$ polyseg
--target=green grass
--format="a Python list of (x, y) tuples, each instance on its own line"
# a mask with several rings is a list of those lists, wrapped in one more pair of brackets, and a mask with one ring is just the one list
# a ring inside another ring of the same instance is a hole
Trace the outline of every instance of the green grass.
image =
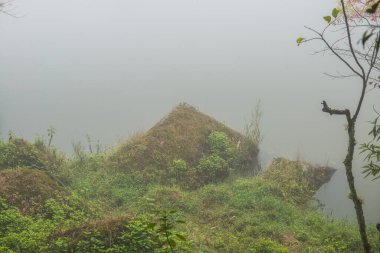
[[(188, 222), (187, 231), (190, 239), (194, 241), (195, 252), (249, 252), (260, 246), (262, 248), (266, 245), (278, 249), (267, 252), (361, 252), (360, 238), (355, 226), (344, 221), (334, 221), (322, 215), (310, 207), (297, 205), (286, 201), (275, 191), (275, 183), (259, 177), (252, 179), (241, 179), (231, 182), (205, 186), (193, 192), (182, 191), (178, 188), (158, 186), (150, 189), (146, 195), (162, 208), (175, 209), (180, 211)], [(371, 236), (374, 244), (376, 239), (375, 230), (370, 230)], [(144, 208), (139, 211), (143, 212)]]
[[(18, 213), (16, 209), (6, 209), (10, 218), (3, 220), (3, 224), (17, 228), (11, 233), (6, 231), (0, 241), (0, 247), (14, 250), (9, 252), (27, 252), (28, 248), (42, 252), (49, 252), (53, 249), (58, 249), (62, 252), (78, 249), (102, 252), (120, 247), (134, 247), (141, 250), (144, 244), (150, 245), (146, 252), (155, 252), (164, 245), (165, 239), (146, 229), (150, 220), (155, 220), (154, 210), (176, 210), (178, 214), (187, 224), (175, 227), (187, 237), (187, 243), (182, 249), (194, 252), (235, 252), (361, 252), (361, 245), (359, 235), (355, 226), (344, 221), (331, 220), (307, 205), (305, 200), (310, 198), (315, 189), (309, 185), (316, 183), (313, 177), (305, 177), (304, 170), (298, 168), (307, 164), (279, 160), (261, 176), (250, 178), (231, 177), (224, 182), (212, 183), (193, 190), (186, 190), (178, 185), (163, 185), (136, 180), (133, 174), (125, 173), (108, 167), (107, 155), (86, 154), (66, 161), (60, 176), (69, 186), (70, 191), (76, 192), (77, 200), (73, 203), (61, 198), (46, 201), (41, 212), (42, 216), (31, 216)], [(377, 237), (375, 230), (369, 230), (372, 245), (376, 245)], [(6, 169), (0, 173), (18, 173), (19, 169)], [(111, 244), (107, 243), (109, 231), (114, 231)], [(20, 242), (24, 243), (21, 250), (16, 247)], [(93, 221), (91, 217), (104, 217)], [(144, 238), (138, 239), (140, 233), (144, 234)], [(127, 215), (127, 220), (118, 218)]]

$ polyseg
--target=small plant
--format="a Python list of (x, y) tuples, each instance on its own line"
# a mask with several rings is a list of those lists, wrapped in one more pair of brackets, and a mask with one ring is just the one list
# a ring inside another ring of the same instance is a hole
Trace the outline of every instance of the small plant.
[(48, 145), (50, 148), (52, 140), (56, 132), (56, 129), (55, 128), (51, 126), (51, 128), (50, 126), (47, 130), (48, 138), (49, 138)]
[(190, 252), (188, 246), (188, 242), (184, 234), (177, 231), (176, 230), (179, 224), (183, 224), (186, 222), (179, 218), (176, 210), (156, 210), (156, 222), (152, 222), (146, 227), (155, 231), (158, 235), (159, 240), (161, 243), (162, 251), (158, 252), (166, 252), (170, 253), (181, 252)]
[(366, 175), (366, 177), (370, 175), (372, 175), (375, 179), (379, 179), (380, 177), (379, 172), (380, 174), (380, 126), (378, 123), (379, 116), (373, 121), (371, 123), (373, 127), (371, 131), (370, 131), (368, 135), (372, 137), (372, 141), (371, 139), (368, 143), (364, 143), (360, 145), (361, 152), (359, 153), (363, 153), (366, 155), (364, 160), (368, 163), (364, 166), (364, 171), (363, 171)]
[(290, 252), (288, 248), (287, 248), (268, 238), (260, 238), (255, 244), (253, 248), (252, 248), (250, 252), (255, 253), (288, 253)]
[(261, 104), (259, 100), (254, 110), (251, 115), (250, 119), (246, 121), (244, 132), (244, 138), (240, 143), (236, 157), (236, 167), (239, 168), (239, 174), (242, 176), (249, 177), (256, 176), (261, 170), (261, 168), (258, 159), (259, 147), (263, 139), (263, 136), (261, 132), (261, 121), (262, 115)]
[(247, 137), (248, 141), (255, 145), (256, 145), (257, 149), (263, 140), (263, 135), (261, 131), (261, 122), (262, 116), (261, 101), (259, 100), (256, 105), (254, 110), (251, 115), (251, 117), (246, 123), (244, 131), (246, 137)]

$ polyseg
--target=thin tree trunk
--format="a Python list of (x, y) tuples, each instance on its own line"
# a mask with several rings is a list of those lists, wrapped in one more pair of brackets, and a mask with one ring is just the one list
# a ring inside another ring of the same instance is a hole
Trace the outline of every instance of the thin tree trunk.
[(357, 220), (359, 226), (359, 230), (363, 246), (364, 252), (369, 253), (371, 252), (371, 247), (368, 241), (366, 230), (365, 218), (363, 213), (362, 202), (359, 198), (357, 194), (352, 169), (352, 164), (355, 146), (356, 143), (355, 138), (355, 121), (351, 119), (352, 120), (348, 120), (348, 128), (347, 133), (348, 131), (349, 142), (347, 154), (344, 163), (345, 166), (347, 179), (350, 191), (356, 212)]

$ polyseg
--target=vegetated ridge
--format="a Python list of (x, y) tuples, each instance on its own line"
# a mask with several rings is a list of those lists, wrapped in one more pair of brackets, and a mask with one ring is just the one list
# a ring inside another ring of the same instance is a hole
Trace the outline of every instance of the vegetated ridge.
[[(270, 165), (259, 173), (257, 165), (258, 146), (249, 141), (248, 137), (229, 128), (186, 104), (181, 104), (146, 133), (132, 139), (106, 153), (89, 153), (77, 146), (73, 158), (68, 158), (42, 139), (38, 139), (33, 143), (11, 136), (8, 141), (0, 141), (0, 252), (9, 253), (93, 252), (106, 253), (142, 252), (147, 253), (182, 252), (233, 253), (348, 252), (361, 252), (360, 237), (355, 227), (345, 221), (334, 220), (324, 216), (308, 203), (317, 189), (331, 178), (334, 170), (328, 167), (318, 167), (303, 161), (292, 161), (282, 158), (274, 159)], [(369, 229), (370, 241), (375, 247), (377, 240), (376, 231)]]
[[(178, 159), (184, 159), (190, 166), (195, 166), (207, 151), (207, 137), (214, 131), (219, 131), (225, 133), (231, 141), (235, 149), (242, 142), (245, 137), (238, 132), (228, 127), (209, 116), (202, 113), (195, 108), (185, 103), (182, 103), (175, 107), (171, 112), (145, 133), (138, 135), (125, 143), (118, 147), (110, 159), (118, 163), (119, 167), (139, 169), (153, 167), (161, 169), (168, 167), (171, 161)], [(258, 148), (255, 153), (251, 154), (257, 158)]]
[(245, 136), (197, 110), (188, 104), (182, 103), (177, 106), (165, 117), (145, 133), (138, 135), (117, 147), (108, 160), (113, 168), (135, 175), (137, 180), (142, 180), (149, 184), (153, 181), (163, 184), (176, 184), (189, 189), (193, 189), (208, 183), (222, 181), (232, 174), (241, 175), (255, 175), (259, 172), (258, 155), (259, 150), (258, 145)]

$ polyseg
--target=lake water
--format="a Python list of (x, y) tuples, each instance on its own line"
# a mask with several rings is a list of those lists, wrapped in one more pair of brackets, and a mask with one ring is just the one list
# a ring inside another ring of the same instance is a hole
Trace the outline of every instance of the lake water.
[[(315, 196), (318, 199), (325, 205), (323, 212), (332, 217), (346, 218), (349, 220), (356, 222), (356, 217), (352, 200), (347, 198), (349, 191), (348, 185), (346, 179), (345, 170), (342, 168), (338, 168), (330, 181), (319, 189)], [(379, 181), (373, 181), (369, 178), (364, 178), (362, 173), (356, 169), (355, 175), (358, 194), (364, 199), (364, 213), (368, 223), (376, 223), (380, 221), (380, 202)]]

